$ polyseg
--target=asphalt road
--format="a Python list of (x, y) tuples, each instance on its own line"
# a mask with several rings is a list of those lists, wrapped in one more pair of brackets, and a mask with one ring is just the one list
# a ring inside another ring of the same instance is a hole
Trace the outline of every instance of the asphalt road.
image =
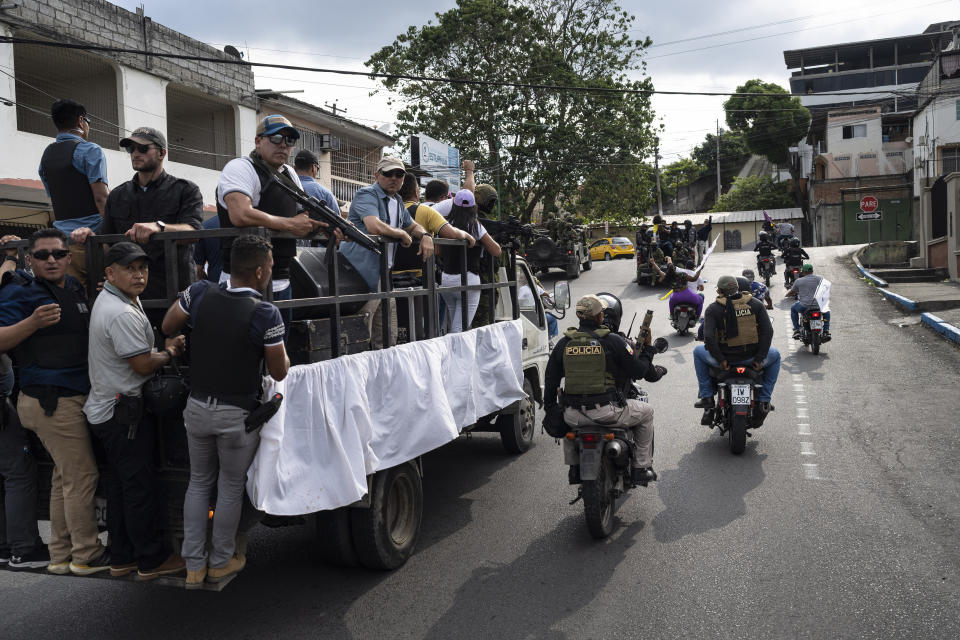
[[(656, 411), (656, 461), (659, 483), (631, 492), (619, 509), (617, 529), (607, 541), (596, 542), (586, 533), (581, 504), (568, 505), (576, 491), (568, 486), (559, 446), (539, 432), (532, 450), (516, 458), (505, 453), (495, 435), (465, 437), (425, 457), (425, 513), (417, 552), (404, 567), (391, 573), (336, 569), (319, 564), (312, 527), (253, 530), (247, 569), (221, 593), (189, 592), (158, 586), (0, 571), (0, 638), (452, 638), (960, 638), (960, 351), (895, 310), (857, 277), (843, 247), (810, 250), (818, 270), (833, 282), (833, 339), (818, 356), (792, 347), (782, 281), (774, 287), (774, 344), (784, 355), (773, 403), (777, 407), (740, 457), (730, 455), (726, 441), (699, 424), (691, 338), (671, 337), (665, 302), (633, 283), (634, 263), (628, 259), (599, 264), (572, 283), (573, 297), (606, 289), (624, 299), (626, 324), (634, 311), (655, 310), (654, 334), (668, 337), (672, 348), (656, 360), (670, 369), (664, 381), (646, 386)], [(715, 254), (706, 272), (708, 296), (719, 275), (752, 266), (752, 253)]]

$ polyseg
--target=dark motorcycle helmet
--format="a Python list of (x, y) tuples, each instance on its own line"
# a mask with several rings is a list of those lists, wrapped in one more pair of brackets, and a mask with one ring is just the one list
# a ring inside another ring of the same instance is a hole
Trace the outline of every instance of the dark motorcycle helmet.
[(623, 311), (622, 304), (619, 298), (613, 294), (605, 292), (595, 294), (607, 304), (607, 308), (603, 311), (603, 320), (602, 324), (613, 332), (619, 331)]
[(751, 269), (744, 269), (742, 272), (742, 276), (748, 280), (751, 281), (755, 280), (755, 274), (753, 270)]
[(767, 241), (769, 236), (768, 236), (767, 232), (763, 231), (761, 231), (758, 235), (758, 240), (761, 242)]
[(795, 248), (799, 248), (801, 244), (799, 239), (798, 238), (794, 238), (790, 240), (790, 247)]

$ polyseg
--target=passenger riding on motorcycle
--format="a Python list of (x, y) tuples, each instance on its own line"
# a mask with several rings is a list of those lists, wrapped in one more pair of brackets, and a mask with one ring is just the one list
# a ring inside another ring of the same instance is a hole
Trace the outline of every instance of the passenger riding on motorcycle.
[(762, 259), (768, 257), (772, 259), (772, 263), (773, 269), (772, 273), (775, 274), (775, 258), (773, 252), (777, 247), (770, 239), (769, 234), (763, 231), (758, 234), (758, 241), (753, 251), (758, 252), (757, 261), (757, 270), (762, 272)]
[(715, 405), (713, 397), (716, 392), (710, 373), (710, 366), (726, 370), (732, 365), (751, 365), (755, 370), (764, 372), (762, 387), (758, 395), (760, 423), (769, 411), (772, 394), (779, 374), (780, 358), (779, 350), (771, 346), (773, 330), (769, 317), (762, 303), (751, 295), (740, 291), (736, 276), (723, 275), (718, 280), (716, 301), (707, 308), (704, 315), (704, 344), (694, 348), (694, 362), (699, 388), (699, 399), (693, 406), (705, 409), (705, 416)]
[(748, 280), (750, 289), (749, 293), (756, 299), (764, 302), (767, 310), (772, 310), (773, 306), (772, 299), (769, 293), (769, 289), (762, 283), (756, 281), (754, 271), (750, 269), (744, 269), (741, 276)]
[[(828, 341), (832, 338), (829, 332), (831, 315), (830, 310), (822, 308), (817, 299), (817, 293), (824, 281), (822, 277), (813, 273), (814, 269), (812, 263), (804, 263), (801, 268), (800, 276), (784, 296), (798, 299), (791, 307), (791, 318), (794, 331), (793, 339), (800, 340), (800, 330), (799, 317), (805, 310), (813, 308), (821, 309), (824, 324), (822, 338), (823, 343)], [(828, 292), (825, 300), (828, 300)]]
[[(544, 429), (553, 436), (568, 428), (598, 424), (632, 429), (635, 445), (632, 461), (632, 479), (634, 483), (644, 485), (657, 479), (653, 466), (653, 408), (647, 403), (626, 396), (624, 392), (633, 380), (645, 379), (651, 382), (658, 380), (663, 373), (651, 364), (655, 353), (648, 332), (642, 345), (636, 345), (618, 333), (622, 310), (614, 295), (586, 295), (577, 302), (576, 312), (580, 322), (579, 327), (568, 329), (552, 351), (545, 373), (544, 405), (545, 409)], [(570, 465), (569, 484), (580, 484), (580, 471), (577, 451), (570, 439), (563, 439), (564, 463)], [(562, 393), (558, 393), (562, 379), (564, 384)], [(611, 307), (608, 298), (616, 301)]]

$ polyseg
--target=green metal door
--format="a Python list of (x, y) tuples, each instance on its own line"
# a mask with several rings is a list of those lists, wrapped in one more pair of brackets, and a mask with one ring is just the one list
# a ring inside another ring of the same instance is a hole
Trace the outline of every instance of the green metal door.
[(912, 215), (910, 201), (906, 198), (895, 198), (893, 199), (879, 199), (880, 220), (857, 220), (857, 214), (861, 212), (859, 200), (847, 201), (843, 202), (843, 232), (844, 244), (859, 244), (884, 240), (901, 240), (908, 241), (912, 239)]

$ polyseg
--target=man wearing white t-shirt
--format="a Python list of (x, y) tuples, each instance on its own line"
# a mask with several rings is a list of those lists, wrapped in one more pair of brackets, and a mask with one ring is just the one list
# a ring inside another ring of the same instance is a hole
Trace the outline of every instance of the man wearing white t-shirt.
[[(217, 207), (221, 228), (259, 226), (300, 236), (307, 236), (328, 225), (310, 219), (306, 213), (298, 211), (298, 204), (271, 182), (275, 177), (287, 185), (302, 191), (302, 185), (293, 167), (287, 164), (291, 150), (301, 135), (285, 117), (278, 115), (268, 115), (258, 124), (254, 150), (249, 156), (232, 160), (223, 168), (217, 188)], [(276, 238), (271, 241), (274, 260), (272, 287), (274, 301), (291, 299), (290, 264), (296, 253), (296, 240), (289, 238)], [(222, 238), (223, 265), (220, 282), (229, 282), (230, 264), (229, 259), (233, 238)], [(281, 311), (288, 333), (292, 310), (286, 309)]]

